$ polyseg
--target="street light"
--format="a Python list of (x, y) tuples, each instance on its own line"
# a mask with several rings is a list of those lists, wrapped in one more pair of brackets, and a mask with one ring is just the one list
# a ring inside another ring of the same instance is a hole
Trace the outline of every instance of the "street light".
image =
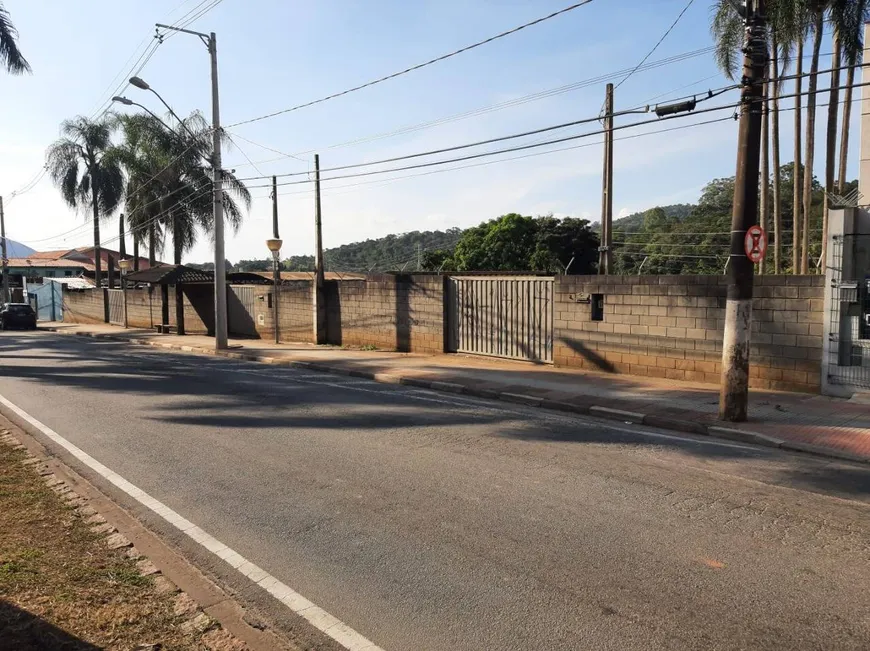
[(124, 328), (128, 328), (128, 315), (127, 292), (127, 286), (126, 275), (132, 265), (132, 261), (129, 259), (121, 259), (118, 263), (122, 277), (121, 282), (123, 292), (124, 314)]
[(135, 76), (129, 79), (130, 84), (140, 89), (149, 91), (153, 93), (167, 109), (170, 113), (182, 127), (192, 138), (196, 139), (196, 136), (192, 132), (156, 90), (153, 89), (149, 84), (139, 77)]
[(272, 255), (273, 261), (273, 316), (275, 339), (275, 344), (279, 343), (279, 323), (278, 300), (278, 289), (280, 281), (279, 263), (280, 255), (280, 250), (283, 243), (281, 239), (273, 238), (266, 241), (267, 246)]
[(144, 110), (157, 120), (170, 132), (175, 133), (173, 129), (168, 125), (157, 115), (145, 106), (139, 103), (133, 101), (128, 98), (121, 96), (114, 96), (111, 101), (127, 106), (136, 106)]

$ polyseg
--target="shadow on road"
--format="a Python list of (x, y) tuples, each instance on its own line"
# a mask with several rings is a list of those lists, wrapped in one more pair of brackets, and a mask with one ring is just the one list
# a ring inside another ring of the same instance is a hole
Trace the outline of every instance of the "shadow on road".
[[(439, 402), (412, 400), (406, 388), (368, 382), (353, 389), (294, 380), (294, 376), (306, 376), (304, 371), (197, 356), (132, 349), (126, 344), (103, 340), (57, 337), (37, 337), (8, 334), (0, 337), (0, 363), (7, 359), (18, 363), (2, 364), (2, 375), (51, 386), (83, 389), (104, 396), (133, 394), (165, 398), (162, 402), (154, 401), (145, 417), (161, 423), (241, 430), (251, 428), (313, 429), (362, 431), (429, 427), (434, 435), (446, 427), (478, 427), (472, 434), (483, 440), (608, 445), (672, 450), (702, 459), (737, 463), (771, 462), (763, 480), (792, 487), (864, 499), (870, 496), (870, 468), (797, 454), (787, 456), (765, 448), (749, 449), (699, 443), (681, 435), (651, 438), (631, 431), (637, 426), (615, 424), (625, 431), (583, 422), (540, 417), (545, 413), (494, 401), (489, 408), (478, 408), (487, 403), (431, 393)], [(335, 384), (359, 380), (333, 375)]]

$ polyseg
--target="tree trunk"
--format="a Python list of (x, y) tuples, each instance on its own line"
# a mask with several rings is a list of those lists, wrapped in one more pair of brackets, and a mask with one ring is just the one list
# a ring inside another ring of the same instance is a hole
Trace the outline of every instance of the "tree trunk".
[(133, 243), (133, 270), (137, 272), (140, 270), (139, 259), (139, 243), (138, 239), (134, 236)]
[(844, 96), (839, 159), (839, 167), (837, 183), (837, 190), (839, 194), (844, 194), (847, 174), (848, 151), (853, 91), (853, 86), (855, 79), (856, 63), (848, 67), (844, 92)]
[(793, 208), (792, 231), (792, 274), (798, 274), (800, 267), (800, 223), (802, 211), (802, 142), (802, 85), (803, 41), (798, 40), (795, 64), (795, 119), (793, 177)]
[[(177, 335), (185, 335), (183, 291), (183, 286), (179, 283), (174, 286), (175, 299), (176, 319)], [(177, 216), (173, 215), (172, 223), (173, 225), (173, 261), (175, 265), (181, 265), (182, 251), (180, 234), (179, 233), (180, 227)]]
[(833, 38), (833, 56), (827, 122), (825, 171), (825, 194), (823, 206), (823, 213), (821, 267), (825, 267), (827, 237), (829, 214), (829, 201), (828, 194), (835, 191), (835, 182), (836, 154), (839, 99), (840, 70), (842, 50), (839, 31), (835, 31)]
[(813, 30), (813, 48), (810, 73), (808, 84), (806, 136), (806, 145), (804, 167), (803, 190), (803, 204), (801, 267), (801, 274), (809, 274), (809, 238), (810, 216), (812, 205), (812, 189), (815, 137), (816, 95), (819, 58), (824, 25), (822, 11), (816, 13)]
[[(770, 138), (769, 121), (769, 109), (767, 100), (769, 91), (769, 83), (765, 81), (762, 92), (764, 99), (762, 107), (760, 177), (759, 224), (766, 234), (768, 228), (770, 167), (769, 162), (769, 142)], [(758, 274), (763, 276), (765, 269), (765, 259), (758, 263)]]
[(781, 250), (782, 246), (781, 235), (782, 226), (780, 184), (780, 143), (779, 120), (779, 102), (780, 84), (776, 81), (779, 77), (778, 46), (775, 37), (772, 42), (772, 49), (771, 58), (773, 82), (771, 88), (772, 94), (771, 113), (773, 171), (773, 227), (774, 231), (773, 274), (779, 274), (781, 270)]

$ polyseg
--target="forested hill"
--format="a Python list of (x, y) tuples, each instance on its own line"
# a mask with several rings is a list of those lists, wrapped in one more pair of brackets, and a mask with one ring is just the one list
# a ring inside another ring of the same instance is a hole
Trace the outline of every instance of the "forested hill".
[[(614, 228), (630, 231), (637, 230), (643, 226), (644, 217), (648, 211), (642, 211), (614, 220)], [(693, 204), (675, 204), (660, 207), (664, 212), (667, 217), (676, 221), (683, 221), (690, 215), (695, 207)]]
[[(417, 269), (418, 256), (430, 251), (443, 249), (452, 250), (461, 237), (462, 229), (454, 228), (444, 231), (416, 231), (353, 243), (325, 250), (324, 255), (327, 270), (362, 272), (384, 270), (399, 270), (405, 265), (409, 271)], [(283, 268), (288, 271), (310, 271), (314, 269), (314, 256), (293, 256), (283, 260)], [(243, 260), (234, 266), (237, 270), (256, 271), (271, 269), (271, 262), (264, 260)]]

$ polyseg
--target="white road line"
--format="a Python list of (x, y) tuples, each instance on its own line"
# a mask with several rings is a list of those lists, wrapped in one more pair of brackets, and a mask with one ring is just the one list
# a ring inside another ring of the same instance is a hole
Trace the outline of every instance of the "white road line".
[(1, 395), (0, 403), (31, 425), (111, 483), (206, 549), (252, 580), (295, 613), (303, 617), (316, 628), (350, 651), (384, 651), (375, 644), (265, 571), (207, 533), (167, 506), (146, 493), (98, 461), (47, 426)]

